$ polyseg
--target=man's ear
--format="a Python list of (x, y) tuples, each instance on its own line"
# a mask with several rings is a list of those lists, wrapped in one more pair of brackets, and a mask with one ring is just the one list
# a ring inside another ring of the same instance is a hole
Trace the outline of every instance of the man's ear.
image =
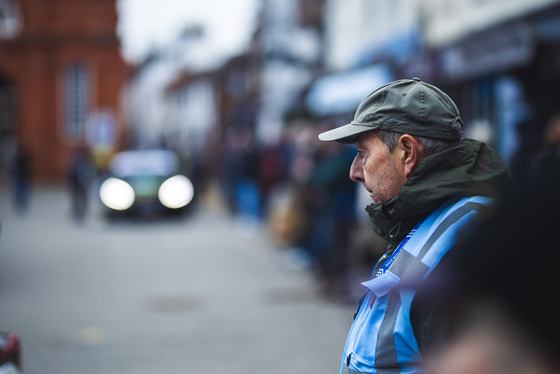
[(423, 158), (423, 154), (422, 149), (420, 145), (413, 136), (407, 134), (403, 134), (399, 139), (398, 146), (400, 153), (400, 160), (402, 164), (405, 178), (409, 179), (408, 178), (420, 163)]

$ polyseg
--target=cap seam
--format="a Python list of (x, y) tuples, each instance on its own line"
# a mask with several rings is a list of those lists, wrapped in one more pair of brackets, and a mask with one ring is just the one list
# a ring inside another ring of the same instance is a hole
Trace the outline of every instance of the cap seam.
[[(360, 124), (352, 122), (350, 124), (357, 126), (364, 127), (368, 127), (372, 130), (384, 130), (402, 133), (409, 133), (413, 135), (419, 136), (423, 136), (433, 138), (445, 139), (454, 138), (460, 139), (463, 132), (449, 128), (448, 124), (444, 124), (435, 122), (431, 122), (432, 128), (436, 127), (436, 130), (443, 130), (442, 134), (450, 136), (438, 136), (436, 137), (428, 135), (426, 129), (417, 129), (420, 131), (402, 131), (406, 129), (399, 129), (399, 124), (397, 123), (392, 124), (385, 121), (380, 121), (370, 124)], [(406, 121), (401, 121), (408, 125), (417, 126), (414, 122)]]
[(423, 121), (425, 117), (425, 111), (426, 107), (425, 102), (425, 93), (424, 88), (421, 84), (420, 86), (419, 91), (419, 104), (418, 119)]
[(431, 124), (448, 129), (449, 129), (449, 125), (452, 120), (454, 124), (461, 119), (460, 118), (450, 119), (449, 122), (444, 122), (435, 120), (419, 120), (421, 119), (411, 120), (406, 117), (392, 116), (392, 117), (384, 119), (373, 120), (365, 122), (359, 122), (351, 121), (350, 124), (360, 126), (367, 126), (371, 127), (371, 125), (376, 123), (383, 124), (388, 124), (389, 121), (394, 121), (396, 120), (408, 123), (413, 125), (418, 124), (414, 121), (420, 121), (426, 124)]

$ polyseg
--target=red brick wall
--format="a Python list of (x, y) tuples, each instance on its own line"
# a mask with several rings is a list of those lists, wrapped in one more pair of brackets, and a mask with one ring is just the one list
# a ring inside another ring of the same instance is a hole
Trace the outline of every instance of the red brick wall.
[(21, 0), (24, 28), (22, 33), (14, 39), (7, 41), (0, 40), (0, 74), (8, 78), (17, 88), (19, 101), (16, 134), (31, 151), (34, 176), (37, 181), (63, 181), (66, 173), (66, 164), (70, 151), (77, 142), (65, 138), (62, 131), (63, 113), (61, 74), (64, 68), (74, 62), (83, 62), (91, 68), (91, 109), (110, 109), (119, 117), (121, 110), (121, 90), (127, 75), (128, 68), (121, 58), (119, 50), (120, 46), (116, 34), (117, 17), (115, 0)]

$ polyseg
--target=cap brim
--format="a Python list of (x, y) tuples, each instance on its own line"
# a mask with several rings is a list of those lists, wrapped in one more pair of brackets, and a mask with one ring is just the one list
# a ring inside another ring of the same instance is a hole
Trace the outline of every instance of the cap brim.
[(336, 141), (343, 143), (353, 143), (355, 136), (361, 133), (375, 129), (371, 126), (366, 126), (351, 123), (325, 132), (318, 135), (319, 140), (327, 142)]

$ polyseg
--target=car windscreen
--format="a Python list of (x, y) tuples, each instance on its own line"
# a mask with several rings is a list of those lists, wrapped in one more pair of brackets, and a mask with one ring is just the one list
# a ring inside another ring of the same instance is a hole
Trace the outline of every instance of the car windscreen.
[(175, 174), (178, 170), (179, 164), (178, 158), (173, 152), (164, 150), (142, 150), (140, 151), (127, 151), (116, 154), (111, 160), (110, 165), (110, 172), (117, 177), (123, 178), (141, 175), (156, 175), (167, 176)]

